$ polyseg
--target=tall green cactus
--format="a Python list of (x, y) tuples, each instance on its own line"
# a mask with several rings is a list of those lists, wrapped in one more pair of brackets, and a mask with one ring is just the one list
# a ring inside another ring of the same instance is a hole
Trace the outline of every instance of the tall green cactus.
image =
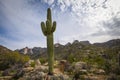
[(118, 63), (120, 67), (120, 51), (118, 54)]
[(43, 33), (47, 38), (47, 48), (48, 58), (49, 72), (48, 74), (52, 75), (53, 74), (54, 60), (54, 45), (53, 45), (54, 43), (53, 39), (54, 41), (53, 36), (53, 32), (55, 31), (56, 27), (56, 22), (55, 21), (52, 23), (51, 11), (49, 7), (48, 9), (47, 12), (47, 19), (46, 23), (42, 22), (41, 23), (41, 28)]

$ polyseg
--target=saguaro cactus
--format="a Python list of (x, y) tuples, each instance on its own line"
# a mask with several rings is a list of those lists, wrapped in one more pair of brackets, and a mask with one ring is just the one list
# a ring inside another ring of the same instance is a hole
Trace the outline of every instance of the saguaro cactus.
[(120, 51), (118, 54), (118, 63), (120, 67)]
[(47, 38), (47, 49), (48, 59), (49, 73), (48, 74), (52, 75), (53, 74), (54, 60), (54, 44), (53, 46), (54, 42), (53, 39), (54, 41), (53, 36), (53, 32), (55, 31), (56, 27), (56, 22), (55, 21), (52, 23), (51, 11), (50, 8), (48, 8), (47, 13), (47, 18), (46, 23), (42, 22), (41, 23), (41, 28), (43, 33)]

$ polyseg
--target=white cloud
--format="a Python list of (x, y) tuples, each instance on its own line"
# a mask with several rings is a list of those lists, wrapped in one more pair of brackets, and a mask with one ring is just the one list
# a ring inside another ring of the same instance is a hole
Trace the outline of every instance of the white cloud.
[[(42, 21), (42, 15), (39, 17), (36, 13), (33, 7), (32, 9), (28, 3), (27, 5), (27, 2), (23, 0), (17, 0), (19, 1), (13, 0), (3, 0), (5, 1), (1, 1), (4, 6), (3, 5), (3, 9), (2, 11), (7, 20), (7, 23), (5, 20), (4, 23), (1, 23), (5, 26), (3, 27), (9, 32), (6, 32), (9, 37), (10, 38), (4, 37), (6, 36), (1, 36), (0, 39), (0, 41), (4, 41), (4, 45), (6, 45), (10, 48), (13, 49), (17, 48), (21, 48), (27, 46), (31, 47), (36, 46), (45, 46), (45, 41), (42, 41), (45, 39), (41, 31), (40, 24), (41, 19)], [(11, 39), (12, 38), (14, 39)]]
[[(107, 30), (103, 27), (100, 26), (102, 26), (101, 22), (104, 21), (106, 21), (110, 19), (117, 14), (120, 10), (120, 4), (119, 6), (120, 1), (118, 0), (56, 0), (58, 1), (52, 0), (42, 0), (37, 2), (36, 4), (32, 2), (31, 4), (27, 3), (29, 1), (21, 0), (17, 0), (19, 1), (13, 0), (3, 0), (5, 1), (1, 1), (4, 6), (3, 8), (3, 12), (5, 16), (9, 22), (9, 24), (5, 24), (6, 22), (4, 23), (4, 27), (9, 30), (9, 35), (13, 37), (18, 39), (20, 41), (16, 41), (3, 37), (1, 37), (0, 40), (5, 41), (6, 44), (13, 49), (13, 48), (17, 48), (25, 46), (31, 46), (29, 47), (37, 46), (41, 46), (45, 45), (46, 40), (41, 31), (40, 26), (40, 22), (46, 20), (46, 11), (47, 7), (52, 7), (53, 20), (57, 21), (57, 29), (55, 33), (55, 42), (59, 41), (64, 44), (68, 42), (71, 42), (76, 39), (81, 40), (89, 40), (92, 42), (101, 41), (105, 41), (108, 39), (117, 38), (119, 36), (114, 36), (110, 37), (110, 35), (92, 36), (92, 34), (100, 30)], [(43, 4), (43, 3), (43, 2), (48, 4), (49, 5)]]
[[(87, 38), (86, 38), (87, 39), (93, 42), (98, 41), (104, 41), (108, 39), (116, 38), (116, 36), (112, 36), (112, 37), (108, 34), (109, 35), (105, 35), (97, 37), (97, 36), (93, 38), (94, 37), (90, 35), (100, 30), (101, 29), (105, 31), (105, 28), (100, 24), (99, 23), (103, 21), (106, 21), (110, 19), (114, 16), (119, 12), (120, 12), (120, 4), (119, 6), (120, 1), (118, 0), (114, 1), (116, 0), (90, 0), (92, 1), (86, 0), (58, 0), (58, 3), (62, 12), (65, 12), (69, 9), (67, 8), (71, 8), (72, 12), (71, 12), (73, 17), (71, 19), (75, 20), (77, 23), (76, 25), (73, 21), (73, 24), (75, 24), (70, 26), (73, 27), (75, 26), (73, 25), (79, 26), (79, 29), (74, 28), (75, 31), (76, 29), (76, 32), (72, 31), (71, 31), (73, 35), (72, 37), (72, 35), (66, 36), (65, 36), (60, 40), (63, 42), (71, 41), (74, 35), (75, 39), (83, 40), (82, 39), (82, 37), (80, 39), (79, 36), (82, 36), (83, 36), (85, 40), (85, 38), (86, 37), (88, 36), (87, 35), (91, 36)], [(74, 34), (82, 34), (80, 35), (76, 35)], [(71, 20), (69, 23), (72, 22)], [(79, 30), (82, 29), (83, 31)], [(117, 36), (118, 38), (120, 37), (118, 36)], [(68, 18), (67, 20), (69, 20)], [(88, 34), (86, 33), (90, 33)], [(101, 32), (100, 34), (102, 34)]]
[(52, 5), (54, 2), (54, 0), (43, 0), (43, 2), (48, 3), (50, 5)]

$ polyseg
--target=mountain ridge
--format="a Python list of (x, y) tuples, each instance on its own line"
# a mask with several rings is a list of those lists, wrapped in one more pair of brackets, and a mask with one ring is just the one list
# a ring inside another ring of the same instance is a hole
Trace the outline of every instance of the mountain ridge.
[[(100, 46), (98, 47), (102, 46), (100, 47), (104, 46), (109, 47), (109, 43), (110, 44), (112, 44), (110, 46), (114, 45), (113, 46), (118, 44), (115, 43), (120, 43), (120, 39), (112, 39), (104, 42), (99, 42), (93, 43), (93, 44), (88, 41), (89, 40), (81, 41), (75, 40), (71, 43), (69, 42), (64, 45), (59, 43), (55, 43), (54, 46), (56, 47), (63, 46), (67, 46), (71, 44), (79, 43), (83, 45), (89, 45)], [(33, 50), (37, 49), (36, 50), (42, 49), (46, 49), (46, 47), (36, 47), (30, 48), (26, 47), (29, 49), (35, 49)], [(26, 48), (22, 48), (22, 49), (17, 49), (14, 51), (20, 51), (21, 52), (20, 50), (24, 49)], [(23, 53), (24, 52), (22, 52), (22, 53)]]
[[(63, 45), (59, 43), (54, 44), (55, 50), (55, 54), (58, 54), (56, 55), (61, 57), (61, 55), (64, 56), (65, 55), (66, 56), (73, 53), (76, 54), (74, 53), (78, 54), (79, 52), (83, 53), (87, 53), (87, 51), (95, 51), (96, 48), (98, 50), (102, 48), (104, 51), (104, 47), (105, 49), (109, 48), (118, 47), (119, 49), (120, 43), (120, 39), (114, 39), (101, 43), (94, 43), (92, 44), (88, 41), (82, 41), (74, 40), (74, 42), (70, 43), (69, 41), (67, 44)], [(28, 48), (27, 46), (28, 49), (26, 54), (31, 55), (38, 58), (41, 56), (47, 56), (47, 48), (38, 47)], [(27, 48), (24, 48), (15, 50), (22, 54), (25, 54), (25, 49)], [(99, 52), (100, 54), (100, 51)]]

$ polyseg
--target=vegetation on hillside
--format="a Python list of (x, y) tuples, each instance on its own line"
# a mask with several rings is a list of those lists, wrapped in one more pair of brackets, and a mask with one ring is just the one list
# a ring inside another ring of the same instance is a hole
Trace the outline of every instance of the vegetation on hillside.
[(0, 70), (4, 70), (11, 67), (12, 66), (16, 64), (20, 64), (23, 65), (24, 64), (30, 59), (28, 55), (24, 55), (14, 51), (9, 50), (5, 48), (1, 48), (1, 52), (2, 50), (6, 50), (2, 53), (0, 53)]

